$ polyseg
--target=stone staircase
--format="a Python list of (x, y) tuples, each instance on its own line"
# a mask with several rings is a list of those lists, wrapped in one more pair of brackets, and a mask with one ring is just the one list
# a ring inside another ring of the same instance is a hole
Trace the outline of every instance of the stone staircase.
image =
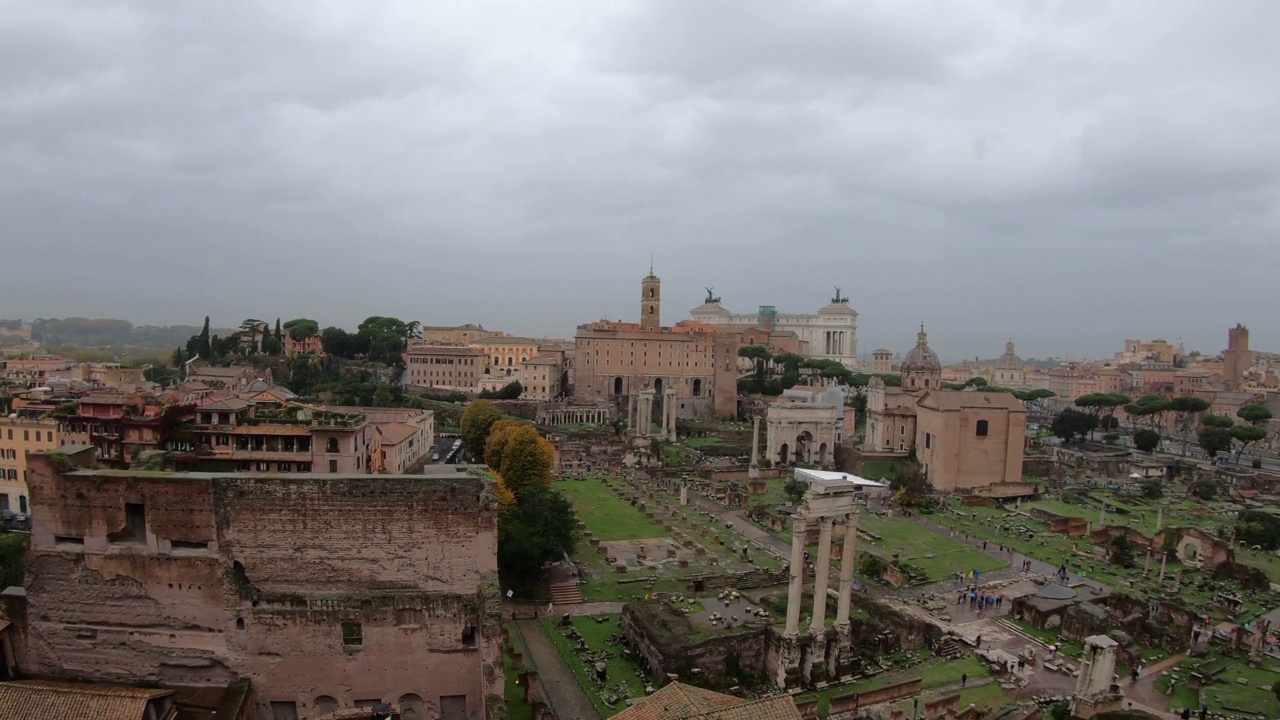
[(948, 635), (942, 638), (935, 647), (936, 654), (949, 660), (953, 660), (961, 658), (966, 654), (959, 641), (955, 636)]
[(566, 605), (579, 604), (583, 603), (583, 599), (579, 587), (576, 583), (558, 583), (550, 586), (550, 591), (554, 605)]

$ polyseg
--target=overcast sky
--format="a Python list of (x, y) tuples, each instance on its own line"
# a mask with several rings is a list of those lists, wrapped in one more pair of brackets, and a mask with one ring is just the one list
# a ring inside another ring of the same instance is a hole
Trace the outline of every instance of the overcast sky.
[(638, 319), (639, 282), (651, 263), (663, 282), (663, 322), (684, 319), (711, 285), (733, 311), (814, 312), (840, 287), (859, 313), (859, 350), (908, 349), (922, 320), (943, 359), (998, 355), (1010, 336), (1023, 356), (1109, 356), (1129, 337), (1182, 339), (1190, 349), (1218, 352), (1235, 321), (1250, 325), (1255, 349), (1280, 350), (1280, 316), (1275, 311), (1280, 219), (1280, 1), (991, 1), (818, 3), (688, 0), (624, 2), (241, 2), (0, 0), (0, 317), (109, 316), (152, 325), (302, 316), (350, 327), (374, 313), (438, 324), (474, 322), (520, 334), (572, 336), (575, 325), (601, 318)]

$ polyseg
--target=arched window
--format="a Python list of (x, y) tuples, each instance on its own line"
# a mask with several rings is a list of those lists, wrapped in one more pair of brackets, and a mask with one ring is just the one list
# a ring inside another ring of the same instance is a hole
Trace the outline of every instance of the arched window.
[(650, 306), (649, 309), (649, 315), (654, 315), (655, 309), (653, 306)]
[(326, 446), (326, 453), (336, 453), (340, 452), (339, 448), (339, 444), (337, 439), (332, 437), (328, 439)]
[(692, 395), (696, 397), (700, 396), (702, 391), (702, 380), (699, 378), (695, 378), (693, 381), (692, 391)]
[(336, 711), (339, 707), (336, 699), (330, 696), (323, 695), (316, 698), (313, 703), (313, 708), (318, 717), (324, 717)]
[(989, 424), (987, 420), (978, 420), (976, 424), (976, 435), (980, 437), (984, 437), (988, 435), (989, 428)]
[(649, 296), (651, 299), (655, 297), (656, 291), (653, 287), (649, 288)]
[(619, 396), (623, 394), (623, 379), (620, 377), (616, 377), (613, 384), (613, 394)]

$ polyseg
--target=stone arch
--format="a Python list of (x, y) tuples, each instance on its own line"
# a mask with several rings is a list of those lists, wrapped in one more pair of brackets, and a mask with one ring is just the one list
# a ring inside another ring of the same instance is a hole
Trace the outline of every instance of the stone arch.
[(426, 720), (426, 712), (424, 700), (421, 696), (411, 693), (400, 696), (398, 703), (401, 711), (401, 716), (402, 720)]
[(798, 434), (795, 440), (795, 447), (794, 452), (797, 462), (809, 462), (811, 457), (812, 449), (810, 446), (814, 439), (813, 435), (809, 430), (805, 430)]
[(828, 461), (827, 455), (828, 451), (828, 444), (824, 442), (819, 444), (818, 453), (818, 463), (821, 465), (826, 465)]
[(656, 378), (654, 381), (654, 388), (656, 396), (660, 398), (663, 393), (664, 387), (664, 383), (662, 378)]
[(694, 378), (692, 385), (692, 395), (696, 397), (700, 397), (702, 393), (702, 380), (699, 378)]
[(619, 377), (615, 377), (613, 384), (613, 393), (615, 396), (619, 396), (623, 394), (624, 385), (623, 378)]
[(315, 698), (313, 705), (314, 712), (317, 718), (323, 718), (337, 711), (339, 707), (338, 701), (332, 696), (322, 695)]
[(784, 442), (780, 446), (778, 455), (780, 464), (787, 464), (789, 461), (788, 452), (789, 454), (789, 444)]
[(336, 453), (340, 452), (339, 443), (337, 438), (331, 437), (326, 441), (326, 453)]

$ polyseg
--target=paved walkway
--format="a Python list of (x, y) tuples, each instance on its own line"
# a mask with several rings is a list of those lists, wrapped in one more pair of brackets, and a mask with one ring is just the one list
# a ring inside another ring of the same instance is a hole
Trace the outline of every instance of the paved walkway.
[(531, 655), (549, 703), (558, 717), (588, 720), (598, 720), (600, 716), (572, 673), (542, 629), (539, 620), (528, 619), (515, 622), (522, 634), (526, 651)]

